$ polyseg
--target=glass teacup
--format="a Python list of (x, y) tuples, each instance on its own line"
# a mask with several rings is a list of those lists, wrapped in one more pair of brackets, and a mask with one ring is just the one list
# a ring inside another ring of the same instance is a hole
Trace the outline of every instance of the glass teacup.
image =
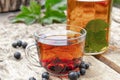
[[(43, 29), (39, 31), (34, 34), (36, 43), (35, 45), (37, 46), (37, 52), (39, 60), (40, 65), (52, 75), (59, 76), (63, 76), (67, 75), (70, 71), (77, 71), (79, 70), (79, 66), (82, 60), (82, 59), (84, 52), (85, 39), (86, 35), (86, 30), (82, 28), (81, 28), (80, 32), (76, 32), (71, 30), (61, 29), (52, 29), (52, 28), (49, 30)], [(31, 61), (28, 56), (31, 55), (28, 52), (30, 47), (32, 46), (28, 46), (26, 49), (26, 54), (27, 58), (31, 63)], [(66, 26), (65, 24), (64, 26)]]

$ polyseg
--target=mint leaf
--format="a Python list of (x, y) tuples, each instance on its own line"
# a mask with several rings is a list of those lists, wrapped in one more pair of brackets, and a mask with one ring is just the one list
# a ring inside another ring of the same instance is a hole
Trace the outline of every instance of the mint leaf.
[(29, 25), (35, 22), (37, 20), (33, 17), (22, 13), (18, 15), (11, 21), (14, 22), (23, 22), (28, 25)]
[(97, 19), (96, 20), (92, 20), (89, 22), (88, 23), (86, 26), (87, 33), (86, 40), (85, 51), (88, 52), (97, 52), (101, 51), (104, 47), (108, 46), (108, 43), (106, 39), (107, 34), (106, 27), (107, 29), (109, 25), (103, 20)]
[(40, 12), (41, 8), (40, 4), (35, 1), (30, 1), (30, 5), (29, 10), (33, 13), (37, 15), (38, 15), (42, 12), (41, 11)]
[(28, 14), (32, 13), (30, 11), (26, 6), (22, 5), (20, 9), (22, 13)]
[(52, 7), (52, 6), (61, 2), (62, 1), (64, 0), (46, 0), (45, 5), (46, 9), (48, 9)]
[[(42, 19), (42, 23), (45, 24), (50, 24), (55, 22), (60, 23), (65, 22), (66, 18), (64, 11), (65, 9), (66, 11), (66, 3), (68, 3), (64, 0), (47, 0), (45, 4), (46, 12), (45, 10), (45, 15)], [(47, 21), (47, 19), (48, 19), (48, 20)]]
[(106, 22), (100, 19), (94, 19), (96, 20), (92, 20), (89, 22), (88, 23), (86, 26), (86, 30), (89, 31), (89, 30), (93, 32), (98, 32), (105, 29), (109, 26)]
[(24, 22), (24, 23), (29, 25), (35, 23), (35, 22), (39, 22), (40, 20), (41, 8), (40, 4), (39, 4), (35, 1), (30, 1), (30, 6), (26, 7), (27, 6), (21, 6), (20, 10), (22, 11), (14, 18), (13, 18), (12, 22), (14, 23), (19, 22)]
[(53, 10), (57, 10), (62, 11), (66, 10), (66, 4), (67, 4), (66, 0), (60, 0), (62, 1), (58, 3), (53, 6), (52, 7)]

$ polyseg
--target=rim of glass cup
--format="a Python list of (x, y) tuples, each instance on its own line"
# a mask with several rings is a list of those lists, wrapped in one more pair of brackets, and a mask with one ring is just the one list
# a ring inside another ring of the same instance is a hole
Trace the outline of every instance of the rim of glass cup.
[[(63, 30), (68, 31), (73, 31), (77, 33), (78, 34), (80, 34), (80, 36), (73, 38), (67, 39), (68, 40), (73, 40), (85, 37), (87, 33), (87, 32), (84, 28), (80, 27), (79, 27), (81, 31), (82, 29), (83, 33), (78, 32), (73, 30), (65, 29)], [(67, 40), (65, 39), (47, 39), (44, 37), (40, 37), (45, 34), (40, 34), (40, 32), (35, 32), (34, 35), (35, 37), (46, 40), (51, 40), (60, 41)], [(52, 30), (56, 30), (56, 31), (60, 29), (54, 29)], [(66, 25), (69, 26), (73, 26), (71, 25)], [(45, 29), (45, 28), (44, 27), (44, 29)]]

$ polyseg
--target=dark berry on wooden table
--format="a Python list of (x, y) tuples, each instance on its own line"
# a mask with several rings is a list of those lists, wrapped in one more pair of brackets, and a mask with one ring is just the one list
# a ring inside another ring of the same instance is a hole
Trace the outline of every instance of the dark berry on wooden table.
[(83, 75), (85, 75), (86, 71), (86, 69), (85, 68), (81, 68), (80, 70), (80, 74)]
[(77, 80), (78, 76), (77, 72), (71, 72), (68, 74), (68, 78), (71, 80)]
[(79, 67), (80, 68), (86, 68), (86, 64), (85, 63), (81, 63)]
[(49, 73), (48, 72), (44, 72), (43, 74), (42, 72), (42, 78), (49, 79)]
[(22, 41), (20, 40), (17, 41), (17, 46), (21, 47), (22, 45)]
[(27, 42), (23, 42), (22, 44), (22, 48), (26, 49), (25, 48), (27, 47), (28, 43)]
[(16, 52), (15, 51), (14, 56), (16, 59), (20, 59), (21, 57), (21, 53), (20, 52)]
[(12, 47), (17, 48), (17, 42), (13, 42), (12, 45)]
[(86, 63), (85, 66), (86, 69), (89, 69), (89, 64)]
[(36, 80), (36, 78), (32, 77), (30, 77), (29, 80)]
[(80, 71), (76, 72), (78, 76), (79, 79), (80, 75), (80, 72), (78, 72)]

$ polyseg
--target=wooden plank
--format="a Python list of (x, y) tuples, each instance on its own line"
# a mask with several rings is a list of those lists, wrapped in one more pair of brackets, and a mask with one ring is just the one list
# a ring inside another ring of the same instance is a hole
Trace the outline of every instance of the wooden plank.
[[(86, 75), (80, 77), (82, 78), (78, 79), (79, 80), (120, 80), (120, 74), (115, 71), (108, 66), (103, 63), (100, 61), (91, 56), (86, 56), (88, 57), (84, 57), (84, 59), (85, 61), (90, 63), (92, 65), (90, 67), (87, 71)], [(61, 79), (55, 78), (51, 77), (53, 78), (50, 80), (59, 80)], [(65, 80), (67, 79), (62, 79)]]
[(106, 53), (100, 55), (94, 56), (109, 66), (115, 70), (119, 73), (120, 73), (120, 49), (114, 48), (109, 49)]

